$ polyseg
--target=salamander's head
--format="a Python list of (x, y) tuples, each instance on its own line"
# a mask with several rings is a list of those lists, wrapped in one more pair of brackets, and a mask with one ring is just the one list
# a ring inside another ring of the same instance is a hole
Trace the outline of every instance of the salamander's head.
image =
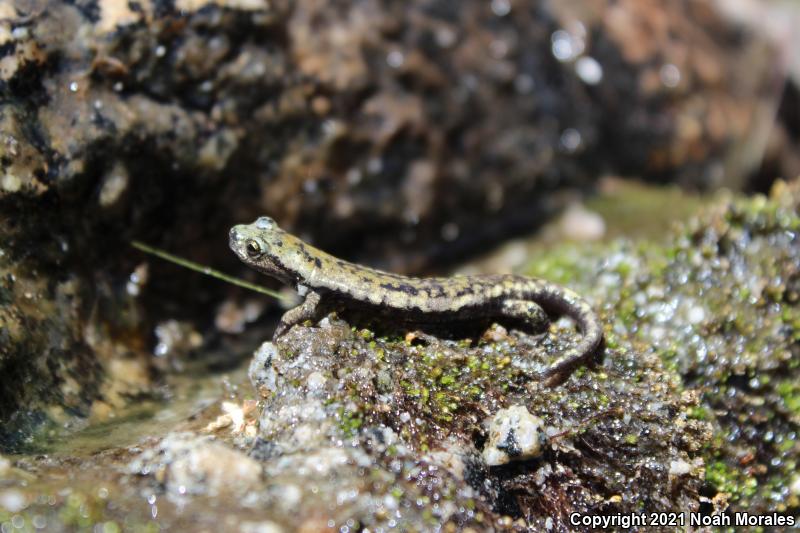
[(280, 260), (281, 255), (285, 255), (285, 250), (287, 234), (279, 228), (273, 219), (264, 216), (258, 218), (255, 222), (248, 224), (236, 225), (229, 231), (229, 245), (231, 249), (243, 262), (259, 271), (285, 282), (291, 282), (285, 269)]

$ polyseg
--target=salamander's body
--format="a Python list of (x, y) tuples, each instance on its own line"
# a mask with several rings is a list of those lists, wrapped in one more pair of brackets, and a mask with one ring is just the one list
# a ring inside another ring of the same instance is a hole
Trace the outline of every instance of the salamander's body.
[(279, 336), (293, 325), (308, 319), (319, 318), (325, 304), (334, 301), (345, 306), (373, 308), (408, 322), (437, 324), (475, 320), (506, 320), (524, 321), (534, 326), (546, 323), (549, 315), (568, 315), (577, 322), (583, 337), (576, 347), (568, 351), (544, 373), (548, 376), (561, 375), (582, 362), (597, 349), (602, 339), (602, 332), (596, 316), (586, 302), (571, 290), (543, 280), (511, 275), (463, 276), (444, 278), (413, 278), (380, 271), (341, 260), (315, 248), (281, 229), (269, 217), (262, 217), (252, 224), (236, 226), (230, 230), (229, 243), (231, 248), (242, 261), (256, 269), (296, 288), (305, 301), (285, 314), (274, 335)]

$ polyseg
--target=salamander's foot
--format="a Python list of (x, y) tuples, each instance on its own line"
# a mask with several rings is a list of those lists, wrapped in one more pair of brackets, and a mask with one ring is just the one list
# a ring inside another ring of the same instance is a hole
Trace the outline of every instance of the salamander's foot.
[(285, 323), (282, 319), (276, 327), (273, 334), (273, 340), (277, 339), (285, 334), (291, 326)]
[(410, 343), (414, 343), (414, 341), (422, 341), (423, 344), (431, 345), (438, 342), (438, 338), (430, 334), (424, 332), (420, 330), (413, 330), (406, 333), (405, 338), (406, 342)]
[(304, 301), (299, 305), (287, 311), (282, 317), (273, 335), (273, 339), (276, 339), (283, 335), (293, 326), (308, 320), (312, 320), (318, 317), (321, 307), (319, 304), (321, 299), (319, 294), (313, 291), (307, 293)]

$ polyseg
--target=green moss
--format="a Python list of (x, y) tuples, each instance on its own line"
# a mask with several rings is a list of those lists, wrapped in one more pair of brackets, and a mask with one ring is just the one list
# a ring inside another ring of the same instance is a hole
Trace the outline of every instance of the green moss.
[[(467, 419), (463, 415), (475, 408), (486, 394), (497, 395), (507, 393), (511, 384), (518, 381), (523, 372), (511, 365), (511, 359), (499, 344), (480, 345), (492, 348), (480, 357), (472, 353), (465, 357), (457, 357), (449, 350), (458, 350), (460, 345), (470, 346), (462, 341), (449, 343), (447, 350), (401, 345), (382, 338), (377, 341), (386, 346), (387, 351), (414, 351), (406, 356), (402, 369), (402, 374), (397, 382), (403, 395), (401, 402), (411, 414), (414, 421), (419, 421), (422, 425), (409, 435), (414, 436), (419, 445), (427, 444), (427, 439), (420, 436), (431, 434), (437, 426), (448, 427), (457, 420), (463, 422)], [(387, 366), (386, 371), (391, 372), (397, 370)], [(470, 425), (476, 422), (470, 417)]]
[(781, 397), (786, 408), (796, 416), (800, 416), (800, 383), (792, 380), (785, 380), (778, 383), (776, 387), (776, 390)]
[(710, 420), (712, 415), (706, 406), (702, 405), (691, 407), (688, 414), (689, 418), (703, 421)]
[(359, 412), (353, 412), (346, 410), (343, 407), (338, 410), (339, 427), (346, 436), (353, 437), (358, 434), (359, 429), (364, 425), (363, 415)]
[(720, 492), (728, 493), (737, 500), (741, 500), (743, 504), (749, 499), (755, 495), (758, 487), (758, 481), (753, 477), (747, 476), (739, 469), (731, 468), (723, 461), (713, 461), (706, 466), (706, 481), (712, 485)]

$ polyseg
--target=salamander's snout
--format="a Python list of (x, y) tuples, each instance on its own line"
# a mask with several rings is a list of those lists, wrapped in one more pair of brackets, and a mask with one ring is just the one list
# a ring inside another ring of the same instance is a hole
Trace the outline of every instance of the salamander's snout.
[(244, 245), (245, 237), (239, 226), (235, 226), (230, 229), (229, 234), (229, 245), (230, 249), (236, 253), (237, 255), (242, 256)]

